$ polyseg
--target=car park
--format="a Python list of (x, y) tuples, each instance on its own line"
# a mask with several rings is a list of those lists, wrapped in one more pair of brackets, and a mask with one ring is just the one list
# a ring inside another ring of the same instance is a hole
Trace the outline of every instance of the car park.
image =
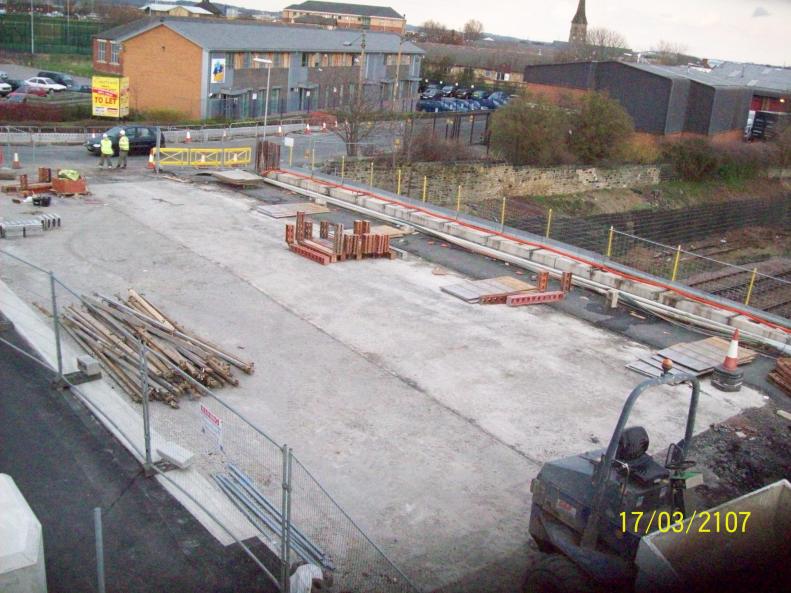
[(63, 73), (48, 71), (40, 71), (37, 75), (37, 77), (46, 78), (50, 79), (56, 83), (64, 86), (67, 88), (74, 86), (74, 80), (70, 75)]
[(60, 92), (65, 91), (67, 87), (62, 84), (60, 84), (49, 78), (41, 77), (33, 77), (24, 81), (25, 85), (36, 88), (44, 89), (48, 92)]
[[(104, 132), (110, 139), (112, 143), (114, 154), (118, 155), (118, 142), (120, 135), (120, 131), (124, 130), (126, 135), (129, 139), (130, 145), (130, 154), (137, 153), (149, 153), (151, 149), (156, 147), (157, 128), (152, 126), (134, 125), (128, 126), (116, 126)], [(101, 134), (85, 142), (86, 149), (91, 153), (97, 155), (101, 154), (100, 148)], [(164, 134), (160, 134), (160, 147), (165, 148), (165, 141)]]

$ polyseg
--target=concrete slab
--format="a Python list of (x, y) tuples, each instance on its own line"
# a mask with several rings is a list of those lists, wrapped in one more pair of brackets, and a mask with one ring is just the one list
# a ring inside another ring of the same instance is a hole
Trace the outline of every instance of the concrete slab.
[(591, 280), (603, 284), (612, 288), (620, 288), (624, 279), (621, 277), (611, 273), (599, 270), (592, 270), (590, 276)]
[(622, 284), (622, 289), (630, 293), (640, 297), (656, 301), (660, 298), (662, 294), (666, 292), (664, 288), (654, 286), (640, 282), (625, 279)]
[(737, 314), (732, 312), (717, 309), (694, 301), (683, 299), (676, 304), (677, 309), (703, 317), (707, 319), (728, 325)]
[[(108, 206), (75, 201), (57, 205), (65, 223), (63, 229), (46, 237), (47, 249), (19, 241), (8, 248), (46, 268), (55, 268), (66, 283), (83, 292), (120, 292), (133, 285), (185, 325), (258, 363), (256, 375), (242, 377), (240, 388), (221, 391), (222, 397), (281, 442), (288, 440), (299, 458), (362, 526), (426, 590), (455, 582), (525, 548), (530, 501), (529, 483), (543, 461), (590, 449), (608, 438), (635, 379), (623, 366), (651, 350), (549, 307), (519, 308), (471, 306), (456, 299), (440, 298), (439, 287), (448, 279), (432, 274), (435, 265), (417, 260), (366, 260), (319, 266), (284, 249), (281, 222), (250, 214), (254, 200), (225, 191), (193, 192), (184, 208), (183, 186), (152, 179), (91, 186), (96, 198)], [(648, 407), (638, 405), (632, 419), (648, 427), (657, 451), (682, 436), (687, 393), (663, 387)], [(702, 428), (764, 401), (754, 390), (744, 389), (737, 396), (704, 390), (697, 425)], [(17, 265), (4, 265), (1, 271), (15, 290), (24, 292), (32, 277)], [(171, 411), (155, 405), (158, 415), (167, 413), (175, 433), (185, 410)], [(526, 258), (533, 248), (515, 245), (509, 248)], [(296, 503), (300, 510), (308, 503), (303, 489)], [(0, 216), (14, 206), (0, 202)], [(366, 199), (383, 210), (385, 201)], [(192, 467), (201, 468), (199, 451)]]

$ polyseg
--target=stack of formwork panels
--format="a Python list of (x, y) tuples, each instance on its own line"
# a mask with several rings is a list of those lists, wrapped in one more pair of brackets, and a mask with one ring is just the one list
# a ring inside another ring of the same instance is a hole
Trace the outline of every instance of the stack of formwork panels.
[(59, 215), (52, 213), (48, 213), (33, 217), (21, 219), (4, 220), (0, 221), (0, 238), (10, 239), (12, 238), (29, 237), (41, 235), (44, 231), (53, 229), (61, 226), (61, 220)]
[(351, 235), (345, 230), (343, 224), (321, 221), (319, 225), (319, 237), (313, 237), (313, 223), (305, 219), (305, 212), (297, 212), (295, 225), (286, 225), (285, 238), (290, 250), (323, 265), (352, 258), (359, 259), (366, 257), (384, 257), (393, 258), (394, 254), (390, 248), (389, 236), (384, 234), (375, 234), (370, 232), (370, 222), (359, 220), (355, 221)]

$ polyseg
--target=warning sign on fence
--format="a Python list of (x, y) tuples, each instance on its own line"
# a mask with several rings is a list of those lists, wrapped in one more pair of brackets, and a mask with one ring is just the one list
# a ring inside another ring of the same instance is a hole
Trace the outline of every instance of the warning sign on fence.
[(205, 405), (201, 404), (200, 409), (202, 424), (202, 432), (215, 444), (218, 449), (222, 450), (223, 446), (222, 442), (223, 424), (221, 419), (208, 409)]

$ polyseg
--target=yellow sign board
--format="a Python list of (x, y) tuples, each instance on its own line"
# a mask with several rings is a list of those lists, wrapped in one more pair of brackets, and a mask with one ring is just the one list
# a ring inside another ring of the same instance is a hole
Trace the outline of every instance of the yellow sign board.
[(126, 117), (129, 113), (129, 82), (128, 77), (119, 78), (115, 77), (94, 76), (92, 79), (92, 113), (94, 116), (115, 118)]

